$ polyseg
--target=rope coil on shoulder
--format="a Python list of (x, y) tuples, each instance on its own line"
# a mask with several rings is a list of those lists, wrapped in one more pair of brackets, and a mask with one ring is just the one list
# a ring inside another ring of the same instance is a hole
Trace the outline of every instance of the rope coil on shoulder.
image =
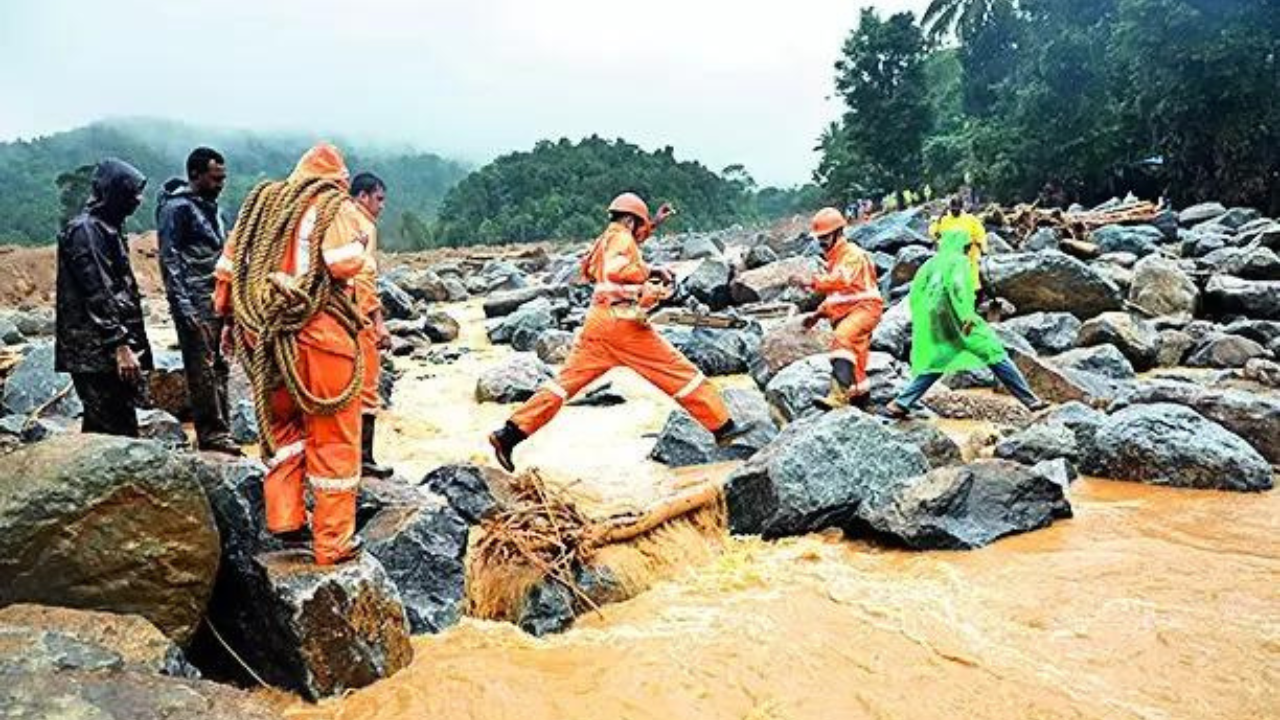
[[(275, 445), (271, 432), (270, 394), (282, 385), (300, 410), (307, 415), (331, 415), (343, 410), (358, 398), (364, 372), (364, 355), (356, 351), (353, 377), (336, 397), (321, 397), (310, 391), (298, 371), (297, 336), (318, 313), (327, 313), (349, 334), (354, 344), (364, 324), (351, 296), (333, 282), (322, 257), (323, 239), (348, 195), (335, 179), (309, 178), (292, 181), (265, 181), (255, 186), (244, 201), (232, 234), (235, 255), (231, 291), (235, 322), (233, 336), (237, 357), (247, 370), (254, 390), (254, 401), (263, 458), (274, 455)], [(271, 280), (271, 275), (281, 271), (287, 251), (307, 210), (314, 206), (317, 221), (310, 234), (308, 271), (294, 280), (301, 296), (287, 294)]]

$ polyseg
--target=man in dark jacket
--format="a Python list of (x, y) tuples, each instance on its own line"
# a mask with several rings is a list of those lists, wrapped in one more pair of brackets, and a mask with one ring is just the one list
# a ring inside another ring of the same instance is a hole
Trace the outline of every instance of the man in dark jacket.
[(174, 178), (165, 183), (157, 203), (157, 222), (161, 270), (183, 357), (199, 449), (238, 455), (241, 451), (230, 437), (227, 389), (229, 366), (221, 351), (222, 323), (213, 310), (214, 271), (221, 255), (226, 233), (217, 202), (226, 180), (225, 160), (217, 151), (200, 146), (190, 153), (186, 165), (187, 181)]
[(58, 371), (71, 373), (76, 391), (84, 404), (83, 432), (138, 436), (136, 409), (141, 393), (142, 372), (153, 366), (144, 324), (140, 293), (132, 270), (123, 229), (126, 218), (140, 206), (146, 179), (138, 170), (124, 162), (110, 157), (97, 164), (92, 183), (92, 194), (83, 212), (70, 221), (58, 238), (55, 365)]

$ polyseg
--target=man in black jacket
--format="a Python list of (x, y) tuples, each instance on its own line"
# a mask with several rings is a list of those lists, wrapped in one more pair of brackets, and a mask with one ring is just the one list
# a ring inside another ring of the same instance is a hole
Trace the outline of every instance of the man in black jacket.
[(238, 455), (241, 451), (230, 436), (227, 388), (229, 366), (221, 351), (222, 322), (213, 311), (214, 270), (221, 256), (226, 235), (225, 226), (216, 201), (223, 188), (227, 175), (223, 156), (211, 148), (199, 147), (190, 153), (186, 165), (187, 181), (175, 178), (166, 182), (158, 198), (157, 217), (161, 270), (183, 357), (199, 449)]
[(58, 238), (55, 363), (57, 371), (70, 373), (84, 408), (82, 432), (138, 436), (136, 409), (141, 393), (142, 372), (153, 366), (144, 324), (140, 293), (132, 270), (123, 229), (126, 218), (140, 206), (146, 179), (139, 171), (123, 161), (111, 158), (99, 162), (93, 178), (91, 197), (83, 212), (70, 221)]

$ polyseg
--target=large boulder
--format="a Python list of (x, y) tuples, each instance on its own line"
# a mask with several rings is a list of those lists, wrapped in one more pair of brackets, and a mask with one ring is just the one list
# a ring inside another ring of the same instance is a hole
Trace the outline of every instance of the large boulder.
[(912, 326), (909, 304), (905, 299), (887, 307), (872, 335), (872, 349), (888, 353), (899, 360), (908, 360), (912, 339), (911, 340)]
[(731, 388), (724, 391), (724, 398), (733, 419), (740, 426), (754, 428), (725, 447), (718, 446), (712, 433), (701, 426), (683, 409), (672, 410), (650, 455), (652, 459), (672, 467), (708, 464), (748, 458), (767, 445), (779, 432), (770, 415), (770, 408), (763, 395), (755, 390)]
[(719, 255), (702, 260), (692, 272), (680, 282), (683, 292), (716, 311), (724, 309), (731, 303), (730, 283), (733, 273), (732, 265)]
[(807, 533), (833, 527), (852, 530), (861, 527), (863, 506), (873, 507), (885, 503), (904, 482), (927, 471), (930, 466), (923, 453), (901, 435), (855, 409), (843, 409), (789, 425), (772, 442), (729, 476), (726, 489), (731, 531), (738, 534), (760, 534), (768, 538)]
[(1070, 312), (1083, 320), (1108, 311), (1121, 309), (1123, 299), (1120, 289), (1115, 283), (1081, 261), (1056, 251), (1046, 251), (1038, 253), (1022, 253), (989, 257), (986, 262), (986, 272), (993, 292), (1009, 300), (1023, 313), (1040, 311), (1051, 312)]
[(440, 276), (430, 270), (407, 270), (396, 275), (395, 280), (399, 287), (415, 299), (428, 302), (444, 302), (449, 300), (449, 292)]
[(994, 449), (996, 457), (1021, 463), (1027, 465), (1034, 465), (1043, 461), (1063, 458), (1073, 463), (1079, 460), (1080, 451), (1075, 432), (1065, 424), (1054, 422), (1037, 422), (1018, 432), (999, 441)]
[(884, 215), (870, 222), (857, 225), (848, 231), (848, 236), (859, 245), (869, 251), (886, 253), (893, 255), (906, 246), (913, 245), (932, 246), (933, 242), (927, 233), (930, 220), (928, 213), (923, 207), (910, 209)]
[(460, 332), (460, 323), (448, 313), (441, 311), (433, 311), (427, 313), (422, 317), (421, 324), (422, 329), (427, 338), (436, 343), (446, 343), (457, 339)]
[(1209, 280), (1205, 289), (1205, 307), (1208, 312), (1219, 315), (1240, 314), (1250, 318), (1280, 320), (1280, 280), (1268, 281), (1249, 281), (1225, 275), (1214, 275)]
[(0, 484), (0, 603), (29, 602), (139, 614), (180, 643), (189, 641), (205, 612), (219, 563), (219, 534), (199, 479), (200, 462), (193, 454), (175, 453), (156, 442), (91, 435), (63, 435), (17, 450), (6, 457), (6, 481)]
[(1273, 395), (1228, 389), (1207, 388), (1193, 383), (1162, 380), (1137, 383), (1121, 395), (1112, 406), (1116, 409), (1133, 404), (1170, 403), (1187, 406), (1207, 418), (1221, 425), (1250, 444), (1271, 463), (1280, 466), (1280, 399)]
[(139, 428), (139, 438), (153, 440), (174, 449), (183, 449), (189, 446), (189, 441), (182, 424), (177, 418), (165, 411), (156, 409), (138, 410), (136, 414)]
[(1095, 433), (1094, 446), (1083, 469), (1086, 473), (1116, 479), (1180, 487), (1245, 491), (1265, 490), (1272, 488), (1272, 471), (1267, 461), (1245, 441), (1225, 428), (1184, 406), (1166, 403), (1132, 405), (1116, 412), (1103, 421)]
[[(1143, 371), (1156, 367), (1161, 335), (1152, 323), (1124, 312), (1108, 312), (1086, 321), (1078, 330), (1077, 343), (1081, 348), (1113, 345), (1129, 362), (1134, 370)], [(1116, 377), (1106, 371), (1101, 374)], [(1132, 377), (1131, 373), (1119, 377)]]
[(260, 616), (267, 632), (249, 640), (256, 647), (248, 651), (251, 664), (267, 681), (296, 691), (314, 701), (372, 684), (407, 666), (414, 655), (409, 640), (409, 626), (399, 593), (380, 563), (369, 552), (339, 566), (317, 567), (308, 553), (299, 550), (260, 554), (255, 558), (256, 576), (250, 584), (253, 593), (247, 598)]
[(744, 258), (744, 262), (747, 269), (755, 269), (770, 264), (779, 260), (778, 254), (771, 248), (767, 245), (755, 245), (748, 250)]
[(208, 681), (170, 677), (140, 672), (95, 669), (91, 670), (65, 670), (58, 672), (22, 672), (5, 674), (0, 682), (0, 712), (7, 718), (42, 718), (64, 720), (173, 720), (191, 718), (203, 720), (280, 720), (280, 715), (271, 709), (267, 702), (241, 690)]
[(1129, 292), (1129, 301), (1144, 310), (1157, 315), (1190, 318), (1196, 312), (1200, 297), (1199, 289), (1189, 275), (1184, 272), (1177, 262), (1158, 255), (1151, 255), (1140, 260), (1135, 267), (1133, 279)]
[(697, 260), (721, 257), (724, 249), (723, 244), (719, 242), (717, 238), (712, 235), (699, 233), (686, 235), (681, 244), (681, 257), (685, 260)]
[(198, 671), (188, 663), (178, 646), (141, 616), (27, 604), (16, 604), (0, 609), (0, 675), (16, 672), (46, 672), (66, 670), (121, 670), (186, 677), (199, 677)]
[(803, 318), (795, 317), (778, 324), (765, 333), (760, 344), (760, 354), (763, 371), (757, 379), (767, 381), (786, 367), (804, 358), (827, 353), (831, 346), (832, 333), (829, 323), (821, 323), (812, 329), (806, 330), (803, 325)]
[(1062, 312), (1038, 312), (1005, 320), (995, 327), (1010, 330), (1021, 336), (1037, 353), (1048, 354), (1058, 354), (1074, 348), (1081, 324), (1080, 320), (1070, 313)]
[(547, 330), (539, 335), (535, 343), (534, 350), (538, 358), (548, 364), (557, 365), (563, 363), (568, 357), (573, 347), (574, 339), (574, 334), (570, 332), (553, 328)]
[(377, 286), (379, 297), (385, 316), (389, 320), (409, 320), (415, 318), (416, 310), (413, 297), (385, 276), (378, 279)]
[(465, 592), (465, 571), (463, 559), (467, 545), (468, 525), (441, 497), (430, 498), (424, 495), (422, 501), (389, 506), (379, 511), (361, 531), (368, 553), (378, 560), (399, 592), (412, 634), (434, 633), (456, 624), (461, 615)]
[(915, 549), (970, 549), (984, 546), (1002, 537), (1048, 526), (1056, 519), (1072, 517), (1071, 507), (1065, 496), (1065, 486), (1046, 475), (1017, 463), (999, 460), (982, 460), (970, 464), (936, 469), (911, 481), (893, 495), (891, 501), (869, 508), (864, 520), (881, 536)]
[(1215, 333), (1199, 340), (1191, 349), (1184, 361), (1186, 365), (1193, 367), (1230, 368), (1241, 368), (1251, 359), (1269, 356), (1268, 350), (1257, 342), (1243, 336)]
[(535, 285), (518, 289), (496, 292), (486, 298), (483, 304), (483, 310), (486, 318), (495, 318), (510, 314), (523, 305), (537, 298), (544, 297), (564, 297), (568, 295), (569, 285)]
[(531, 351), (539, 334), (557, 325), (551, 301), (545, 297), (540, 297), (526, 303), (513, 312), (497, 320), (490, 322), (487, 327), (487, 334), (490, 341), (495, 344), (505, 344), (520, 345), (516, 349), (524, 351)]
[(477, 382), (476, 395), (477, 402), (490, 402), (505, 403), (522, 402), (531, 397), (542, 384), (553, 377), (552, 369), (531, 353), (518, 353), (511, 356), (501, 363), (490, 366), (482, 373)]
[(1089, 405), (1104, 405), (1113, 399), (1118, 391), (1116, 383), (1106, 377), (1093, 373), (1060, 366), (1056, 363), (1020, 352), (1011, 352), (1010, 356), (1026, 378), (1031, 388), (1040, 398), (1052, 403), (1063, 403), (1079, 401)]
[(1075, 349), (1047, 359), (1062, 368), (1090, 373), (1115, 380), (1126, 380), (1134, 378), (1136, 374), (1133, 366), (1121, 351), (1110, 343)]
[(963, 459), (962, 452), (958, 444), (948, 435), (934, 424), (918, 420), (912, 420), (897, 423), (894, 427), (906, 440), (920, 449), (925, 456), (931, 468), (936, 468), (961, 463)]
[(1175, 367), (1181, 365), (1186, 355), (1197, 341), (1190, 335), (1180, 330), (1166, 329), (1160, 331), (1160, 348), (1157, 354), (1157, 367)]
[(813, 257), (801, 256), (781, 260), (759, 268), (738, 273), (733, 279), (730, 285), (731, 298), (735, 304), (746, 304), (756, 302), (768, 302), (808, 297), (812, 295), (805, 289), (805, 284), (822, 268), (819, 260)]
[(1148, 225), (1127, 226), (1111, 225), (1098, 228), (1092, 232), (1092, 240), (1103, 253), (1124, 252), (1143, 257), (1149, 255), (1157, 250), (1159, 245), (1164, 239), (1164, 233), (1158, 228)]
[(806, 357), (789, 365), (772, 377), (768, 382), (765, 388), (766, 399), (783, 421), (789, 422), (820, 412), (814, 406), (814, 401), (827, 395), (831, 387), (832, 370), (829, 358), (824, 355)]
[(1280, 280), (1280, 257), (1270, 248), (1259, 246), (1221, 248), (1209, 253), (1199, 260), (1200, 266), (1214, 273), (1228, 275), (1250, 280)]
[(718, 376), (748, 373), (752, 360), (759, 355), (760, 336), (750, 330), (677, 327), (670, 326), (662, 328), (661, 334), (665, 337), (707, 376)]
[(82, 413), (83, 407), (73, 386), (70, 375), (54, 371), (54, 345), (51, 341), (32, 344), (4, 383), (3, 410), (7, 413), (26, 415), (49, 403), (42, 414), (66, 417), (77, 417)]
[(423, 479), (421, 485), (430, 492), (444, 497), (457, 514), (468, 524), (475, 525), (496, 511), (499, 506), (483, 470), (479, 466), (468, 464), (453, 464), (439, 467), (429, 472)]
[(889, 274), (889, 283), (892, 288), (909, 284), (912, 280), (921, 266), (930, 258), (934, 256), (934, 251), (929, 247), (918, 245), (908, 245), (897, 252), (894, 263)]
[(1227, 210), (1220, 202), (1207, 202), (1191, 206), (1180, 211), (1178, 215), (1178, 221), (1185, 228), (1216, 219), (1226, 214)]

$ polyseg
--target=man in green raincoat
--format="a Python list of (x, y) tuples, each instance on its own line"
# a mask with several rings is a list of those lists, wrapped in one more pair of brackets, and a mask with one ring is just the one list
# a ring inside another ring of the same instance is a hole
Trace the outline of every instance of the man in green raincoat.
[(975, 285), (966, 251), (971, 241), (970, 234), (962, 229), (942, 231), (938, 253), (922, 265), (911, 284), (909, 300), (913, 326), (911, 357), (913, 380), (879, 413), (897, 419), (904, 418), (933, 384), (945, 374), (988, 367), (1021, 403), (1034, 412), (1048, 405), (1033, 393), (1024, 377), (1012, 361), (995, 333), (975, 310)]

